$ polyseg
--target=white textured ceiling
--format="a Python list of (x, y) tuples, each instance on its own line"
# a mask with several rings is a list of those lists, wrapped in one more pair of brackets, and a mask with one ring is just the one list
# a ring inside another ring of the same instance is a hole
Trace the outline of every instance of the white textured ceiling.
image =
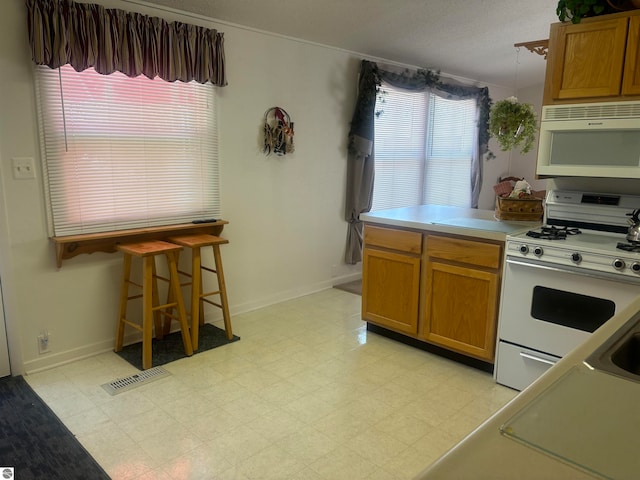
[(145, 0), (151, 3), (265, 31), (302, 39), (408, 65), (429, 68), (489, 84), (518, 88), (544, 82), (545, 58), (522, 48), (518, 51), (513, 44), (548, 38), (550, 24), (558, 21), (555, 11), (557, 0)]

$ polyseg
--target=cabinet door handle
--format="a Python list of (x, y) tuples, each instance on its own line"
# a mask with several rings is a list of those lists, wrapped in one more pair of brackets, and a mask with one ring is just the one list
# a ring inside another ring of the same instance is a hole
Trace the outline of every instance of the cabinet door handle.
[(524, 358), (553, 366), (556, 362), (531, 355), (523, 352), (519, 352), (520, 356)]

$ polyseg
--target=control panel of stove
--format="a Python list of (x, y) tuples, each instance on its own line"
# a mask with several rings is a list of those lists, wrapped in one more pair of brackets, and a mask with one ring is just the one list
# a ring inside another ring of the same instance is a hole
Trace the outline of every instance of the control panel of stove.
[(533, 262), (538, 261), (553, 265), (577, 267), (583, 269), (589, 269), (614, 274), (640, 278), (640, 253), (618, 252), (577, 251), (566, 245), (562, 245), (558, 242), (548, 242), (549, 244), (538, 244), (535, 239), (513, 239), (506, 242), (506, 256), (526, 258)]

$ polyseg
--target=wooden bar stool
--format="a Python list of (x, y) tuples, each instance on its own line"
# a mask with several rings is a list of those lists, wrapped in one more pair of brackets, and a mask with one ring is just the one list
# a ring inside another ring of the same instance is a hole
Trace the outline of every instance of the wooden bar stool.
[[(192, 257), (192, 267), (190, 272), (179, 272), (191, 278), (191, 341), (195, 351), (198, 347), (199, 326), (204, 324), (204, 302), (222, 309), (226, 334), (228, 339), (233, 338), (228, 302), (220, 249), (220, 245), (229, 243), (227, 239), (207, 234), (196, 234), (169, 237), (168, 241), (191, 249)], [(202, 269), (217, 275), (218, 290), (203, 293)], [(212, 246), (214, 258), (214, 269), (202, 265), (201, 256), (201, 248)], [(219, 304), (206, 298), (213, 295), (219, 295)]]
[[(177, 266), (178, 252), (183, 248), (177, 245), (162, 241), (142, 241), (144, 242), (118, 245), (117, 249), (124, 254), (123, 272), (120, 297), (120, 305), (115, 347), (116, 352), (122, 351), (125, 326), (126, 324), (142, 332), (142, 365), (145, 370), (152, 367), (152, 332), (155, 324), (156, 339), (162, 339), (163, 333), (160, 316), (164, 315), (169, 324), (172, 319), (178, 320), (180, 324), (185, 352), (188, 356), (192, 355), (193, 351), (185, 309), (180, 287)], [(142, 298), (142, 324), (136, 323), (126, 318), (128, 301), (137, 298)], [(159, 298), (157, 286), (157, 278), (168, 282), (173, 301), (159, 306)], [(136, 283), (131, 280), (131, 266), (133, 257), (138, 257), (142, 259), (142, 285)], [(169, 269), (169, 278), (165, 278), (156, 274), (155, 257), (162, 255), (166, 257)], [(142, 289), (142, 294), (129, 295), (129, 288), (131, 284)], [(177, 316), (172, 315), (167, 309), (176, 307)]]

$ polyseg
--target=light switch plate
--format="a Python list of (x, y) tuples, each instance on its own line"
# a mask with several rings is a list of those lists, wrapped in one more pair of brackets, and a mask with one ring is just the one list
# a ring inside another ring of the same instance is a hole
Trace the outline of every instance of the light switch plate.
[(13, 175), (14, 179), (36, 179), (35, 164), (34, 159), (30, 157), (13, 157), (12, 160), (12, 167)]

